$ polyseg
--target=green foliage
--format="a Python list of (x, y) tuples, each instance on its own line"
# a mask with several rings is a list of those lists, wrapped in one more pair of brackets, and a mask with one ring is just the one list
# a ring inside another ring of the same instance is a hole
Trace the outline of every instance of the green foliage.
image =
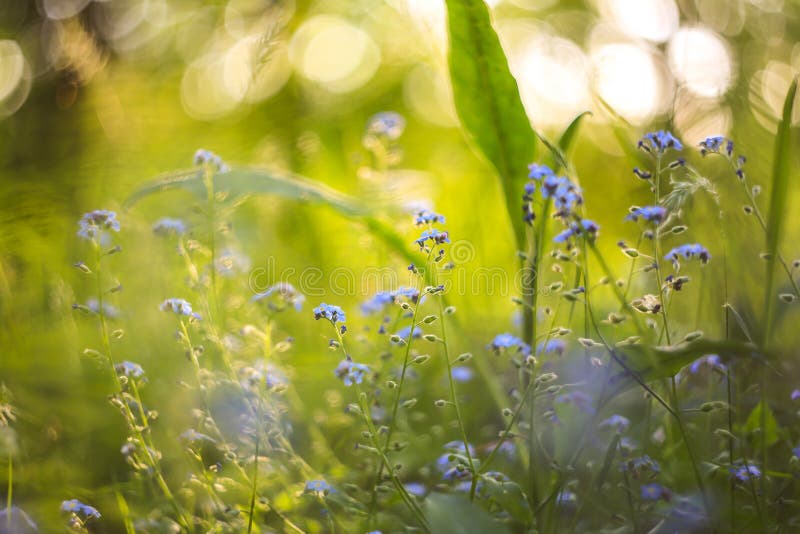
[(488, 514), (475, 504), (470, 502), (467, 498), (457, 495), (433, 493), (426, 498), (425, 505), (425, 512), (433, 534), (484, 534), (488, 532), (500, 534), (509, 533), (508, 529), (492, 520)]

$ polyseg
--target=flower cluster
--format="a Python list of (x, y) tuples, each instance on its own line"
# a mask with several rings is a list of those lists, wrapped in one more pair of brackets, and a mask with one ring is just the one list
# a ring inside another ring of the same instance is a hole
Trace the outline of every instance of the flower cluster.
[(659, 131), (648, 133), (639, 141), (638, 148), (650, 153), (660, 156), (672, 149), (676, 151), (680, 151), (684, 148), (679, 140), (670, 132), (661, 130)]
[(553, 240), (558, 243), (569, 242), (572, 238), (583, 235), (588, 237), (591, 240), (595, 239), (599, 231), (599, 226), (594, 222), (588, 219), (583, 219), (578, 222), (570, 222), (567, 228), (555, 236)]
[(187, 316), (200, 321), (201, 317), (198, 313), (193, 311), (191, 304), (187, 300), (176, 298), (168, 298), (160, 306), (160, 311), (170, 311), (182, 316)]
[(415, 218), (415, 225), (420, 226), (428, 226), (434, 224), (434, 223), (445, 224), (445, 217), (442, 215), (429, 210), (421, 210), (416, 213)]
[(761, 470), (756, 466), (751, 463), (741, 464), (741, 463), (728, 468), (732, 478), (741, 482), (747, 482), (751, 480), (755, 480), (761, 478)]
[(397, 303), (405, 299), (415, 304), (419, 299), (419, 291), (412, 287), (401, 286), (397, 289), (392, 291), (382, 291), (377, 293), (371, 298), (363, 302), (361, 305), (362, 312), (366, 314), (371, 314), (383, 311), (388, 305)]
[(64, 500), (60, 506), (61, 511), (74, 514), (80, 516), (84, 519), (98, 519), (102, 516), (97, 509), (89, 505), (83, 503), (76, 499)]
[(733, 141), (722, 136), (713, 136), (707, 138), (699, 143), (701, 156), (705, 156), (710, 153), (721, 154), (724, 146), (724, 152), (729, 158), (733, 155), (734, 145)]
[(450, 243), (449, 235), (447, 231), (441, 231), (437, 229), (430, 229), (423, 231), (419, 238), (414, 241), (421, 249), (424, 249), (426, 242), (430, 241), (434, 244), (439, 244)]
[(361, 384), (366, 376), (370, 373), (370, 369), (367, 365), (356, 363), (349, 359), (345, 359), (340, 362), (334, 372), (337, 377), (348, 387), (354, 384)]
[(670, 250), (664, 257), (664, 259), (671, 260), (676, 267), (679, 265), (679, 257), (683, 257), (686, 261), (696, 257), (704, 264), (708, 263), (712, 257), (706, 248), (699, 244), (684, 244)]
[(223, 173), (228, 172), (230, 169), (228, 165), (224, 163), (222, 159), (217, 155), (205, 149), (198, 149), (195, 153), (193, 161), (195, 166), (200, 166), (209, 165), (215, 168), (218, 172)]
[(325, 319), (331, 322), (334, 326), (338, 323), (342, 323), (346, 322), (346, 316), (342, 308), (338, 306), (322, 303), (313, 309), (315, 320)]
[(108, 210), (94, 210), (83, 215), (79, 222), (79, 230), (77, 235), (83, 238), (91, 240), (95, 239), (101, 234), (103, 230), (112, 230), (116, 232), (120, 232), (120, 224), (116, 217), (116, 213)]
[(667, 213), (666, 207), (658, 206), (646, 206), (644, 207), (632, 207), (629, 214), (624, 219), (628, 221), (638, 221), (640, 218), (647, 222), (652, 222), (657, 225), (662, 223), (666, 219)]
[(522, 353), (524, 355), (529, 355), (531, 352), (531, 347), (519, 338), (509, 333), (497, 334), (490, 344), (490, 347), (497, 355), (504, 351), (509, 351)]
[(138, 378), (144, 376), (144, 369), (140, 365), (133, 362), (128, 361), (124, 361), (120, 363), (115, 365), (115, 369), (118, 375), (123, 375), (127, 377)]

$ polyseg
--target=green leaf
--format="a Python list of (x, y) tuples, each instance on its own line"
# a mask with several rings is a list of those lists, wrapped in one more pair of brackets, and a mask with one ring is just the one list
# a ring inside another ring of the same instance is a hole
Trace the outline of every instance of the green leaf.
[(425, 502), (425, 513), (432, 534), (484, 534), (488, 532), (495, 534), (508, 534), (509, 531), (506, 526), (493, 520), (486, 511), (459, 495), (455, 495), (432, 493), (427, 498)]
[(602, 467), (595, 480), (596, 490), (601, 490), (611, 469), (621, 437), (618, 433), (614, 435), (607, 449)]
[(576, 138), (578, 129), (584, 117), (593, 114), (589, 111), (584, 111), (574, 118), (559, 138), (558, 143), (555, 145), (541, 136), (539, 137), (542, 142), (548, 149), (551, 152), (556, 172), (560, 168), (569, 169), (569, 152)]
[(518, 522), (525, 525), (532, 523), (533, 519), (532, 514), (526, 496), (520, 486), (516, 482), (499, 480), (489, 475), (481, 475), (481, 494), (485, 494), (487, 498), (495, 503), (508, 513), (513, 518)]
[[(408, 243), (388, 225), (377, 218), (365, 204), (356, 199), (308, 178), (294, 174), (248, 168), (235, 168), (228, 172), (214, 175), (214, 190), (217, 195), (224, 195), (227, 200), (239, 199), (254, 195), (272, 195), (301, 202), (328, 206), (344, 216), (354, 218), (365, 224), (369, 231), (392, 249), (409, 261), (419, 261), (418, 255), (413, 253)], [(197, 168), (163, 175), (137, 189), (129, 196), (124, 205), (126, 209), (131, 207), (143, 199), (153, 195), (172, 190), (185, 190), (203, 201), (207, 198), (206, 188), (202, 174)]]
[[(765, 441), (767, 446), (773, 446), (779, 439), (777, 422), (773, 413), (769, 406), (762, 401), (756, 405), (747, 418), (744, 429), (746, 433), (752, 433), (760, 431), (764, 431)], [(763, 414), (764, 420), (764, 429), (761, 428), (762, 414), (762, 409), (765, 413)]]
[(518, 249), (524, 249), (525, 228), (520, 213), (522, 188), (526, 178), (526, 167), (535, 157), (536, 137), (523, 106), (516, 81), (512, 75), (498, 37), (491, 24), (489, 11), (484, 0), (446, 0), (448, 16), (449, 48), (449, 67), (456, 110), (464, 129), (478, 151), (496, 170), (501, 180), (508, 213), (514, 228)]
[(774, 282), (775, 265), (778, 254), (778, 247), (785, 223), (792, 155), (791, 144), (791, 126), (793, 106), (797, 90), (797, 79), (791, 83), (784, 102), (782, 115), (775, 141), (770, 201), (767, 225), (767, 278), (765, 298), (765, 310), (767, 314), (763, 340), (765, 346), (769, 344), (775, 309)]

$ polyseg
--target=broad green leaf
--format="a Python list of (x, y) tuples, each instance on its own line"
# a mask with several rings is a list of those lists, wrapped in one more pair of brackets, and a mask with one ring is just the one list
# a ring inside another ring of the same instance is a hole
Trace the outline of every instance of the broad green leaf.
[(797, 90), (797, 79), (791, 83), (784, 102), (782, 115), (775, 141), (770, 201), (767, 225), (767, 281), (765, 289), (765, 310), (767, 315), (766, 319), (763, 342), (765, 346), (769, 344), (774, 315), (776, 296), (773, 295), (775, 266), (778, 255), (778, 246), (781, 238), (786, 217), (786, 209), (788, 198), (789, 181), (791, 174), (791, 160), (793, 156), (791, 148), (791, 126), (793, 106)]
[[(745, 432), (751, 434), (758, 431), (763, 431), (767, 447), (768, 446), (774, 445), (779, 439), (777, 422), (773, 413), (769, 406), (762, 401), (757, 404), (751, 412), (748, 417), (745, 424)], [(762, 416), (764, 420), (764, 429), (761, 428)]]
[[(228, 200), (256, 195), (273, 195), (296, 201), (329, 206), (344, 216), (355, 218), (367, 226), (370, 232), (410, 262), (419, 261), (418, 255), (413, 253), (408, 243), (389, 226), (377, 218), (366, 205), (356, 199), (310, 179), (297, 175), (257, 169), (235, 168), (228, 172), (214, 175), (214, 193), (225, 195)], [(202, 173), (196, 169), (163, 175), (144, 185), (132, 193), (125, 203), (126, 210), (147, 197), (170, 190), (185, 190), (203, 201), (207, 195)]]
[(432, 493), (426, 498), (424, 510), (432, 534), (507, 534), (509, 531), (506, 526), (493, 520), (489, 514), (477, 505), (472, 503), (465, 497), (458, 495)]
[(516, 81), (512, 75), (498, 37), (491, 24), (489, 11), (484, 0), (446, 0), (448, 16), (449, 50), (449, 67), (456, 110), (464, 129), (478, 151), (496, 170), (501, 180), (508, 213), (514, 229), (518, 248), (523, 250), (525, 231), (520, 212), (522, 188), (527, 176), (526, 167), (535, 157), (536, 137), (523, 106)]

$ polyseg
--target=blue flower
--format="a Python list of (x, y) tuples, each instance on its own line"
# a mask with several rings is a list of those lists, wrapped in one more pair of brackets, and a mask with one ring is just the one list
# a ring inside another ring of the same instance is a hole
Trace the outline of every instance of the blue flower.
[(539, 343), (536, 348), (536, 354), (538, 355), (544, 353), (554, 353), (560, 356), (563, 354), (566, 348), (566, 342), (561, 339), (551, 339)]
[(800, 458), (800, 446), (793, 448), (792, 451), (793, 456), (798, 458), (799, 460)]
[(370, 373), (370, 369), (367, 365), (359, 364), (347, 359), (340, 362), (334, 372), (338, 378), (342, 380), (345, 386), (351, 386), (354, 384), (362, 384), (364, 377)]
[(205, 149), (198, 149), (195, 153), (193, 161), (196, 166), (210, 165), (216, 168), (218, 172), (223, 173), (228, 172), (230, 169), (219, 156)]
[(791, 392), (790, 397), (790, 399), (793, 401), (800, 399), (800, 389), (795, 389)]
[(630, 420), (622, 415), (615, 414), (610, 417), (599, 424), (599, 428), (612, 428), (616, 430), (620, 434), (626, 432), (630, 425)]
[(83, 238), (91, 240), (97, 238), (103, 230), (109, 229), (119, 233), (120, 229), (120, 224), (116, 217), (116, 213), (108, 210), (94, 210), (83, 215), (78, 224), (80, 228), (77, 235)]
[[(291, 284), (287, 282), (279, 282), (269, 287), (263, 292), (256, 294), (251, 298), (251, 302), (267, 301), (270, 297), (277, 296), (283, 305), (292, 306), (298, 311), (300, 311), (305, 300), (305, 296), (301, 293)], [(271, 302), (269, 306), (275, 308)]]
[(102, 516), (97, 509), (89, 505), (83, 503), (76, 499), (72, 499), (63, 501), (60, 507), (61, 511), (81, 515), (86, 519), (92, 518), (93, 519), (98, 519)]
[(574, 505), (577, 501), (577, 497), (575, 493), (567, 489), (563, 489), (565, 490), (560, 491), (556, 498), (556, 504), (561, 506)]
[(634, 475), (638, 477), (643, 471), (650, 471), (654, 473), (660, 473), (660, 467), (658, 463), (647, 455), (643, 455), (643, 456), (630, 459), (620, 464), (619, 471), (628, 471), (633, 472)]
[(372, 116), (367, 123), (366, 134), (372, 136), (384, 137), (390, 140), (396, 140), (403, 134), (406, 124), (406, 122), (403, 116), (395, 112), (388, 111), (378, 113)]
[(726, 369), (725, 365), (721, 363), (720, 357), (716, 354), (709, 354), (697, 359), (690, 365), (689, 370), (691, 374), (697, 374), (702, 366), (706, 366), (724, 373)]
[[(102, 314), (106, 317), (111, 319), (116, 318), (120, 316), (120, 311), (116, 307), (111, 304), (107, 302), (103, 302), (102, 310)], [(86, 301), (86, 307), (94, 313), (100, 315), (100, 305), (98, 299), (94, 298), (91, 298)]]
[(645, 170), (640, 169), (637, 167), (633, 169), (633, 173), (638, 177), (641, 179), (646, 180), (650, 179), (653, 175), (651, 173)]
[(530, 347), (519, 338), (509, 333), (505, 333), (501, 334), (498, 334), (492, 341), (490, 345), (494, 352), (498, 353), (498, 354), (504, 350), (516, 349), (517, 352), (520, 352), (526, 355), (530, 354)]
[(183, 299), (175, 298), (169, 298), (160, 305), (160, 311), (171, 311), (182, 316), (188, 316), (199, 321), (202, 317), (193, 311), (190, 303)]
[(215, 440), (209, 436), (205, 434), (198, 432), (194, 429), (190, 428), (181, 434), (180, 437), (183, 440), (190, 443), (195, 443), (204, 442), (215, 443)]
[(384, 310), (387, 306), (399, 301), (402, 297), (412, 302), (416, 303), (419, 297), (419, 292), (416, 288), (402, 286), (394, 291), (384, 291), (376, 293), (373, 297), (365, 301), (361, 305), (361, 309), (363, 313), (367, 315), (377, 313)]
[(410, 494), (420, 497), (424, 497), (427, 492), (427, 488), (424, 484), (417, 482), (410, 482), (403, 485)]
[(668, 501), (671, 496), (671, 492), (666, 488), (657, 483), (651, 483), (640, 486), (640, 492), (641, 498), (645, 500), (658, 500), (663, 499)]
[(304, 489), (304, 493), (309, 493), (322, 494), (326, 495), (332, 492), (333, 490), (332, 486), (323, 480), (310, 480), (306, 482)]
[(728, 469), (732, 478), (742, 482), (746, 482), (752, 479), (759, 479), (761, 476), (761, 472), (759, 468), (751, 464), (745, 465), (736, 465)]
[[(411, 326), (406, 326), (397, 331), (395, 334), (397, 336), (404, 341), (408, 342), (411, 331)], [(415, 327), (413, 333), (413, 338), (420, 338), (422, 335), (422, 331), (419, 327)]]
[(701, 155), (704, 156), (711, 153), (721, 154), (721, 150), (724, 144), (725, 154), (729, 157), (733, 155), (734, 145), (733, 141), (722, 136), (713, 136), (707, 138), (699, 143)]
[(643, 207), (636, 207), (632, 208), (630, 213), (625, 218), (625, 220), (632, 221), (638, 221), (639, 217), (648, 222), (652, 222), (659, 224), (665, 220), (667, 213), (666, 207), (658, 206), (647, 206)]
[(422, 233), (418, 239), (414, 241), (422, 250), (424, 247), (426, 242), (429, 240), (436, 244), (450, 243), (448, 232), (443, 232), (436, 229), (430, 229), (422, 232)]
[(704, 264), (708, 263), (712, 257), (706, 248), (699, 244), (684, 244), (669, 251), (664, 257), (664, 259), (671, 260), (677, 268), (678, 264), (679, 256), (682, 256), (684, 259), (689, 260), (696, 256)]
[(558, 403), (571, 403), (586, 413), (591, 414), (595, 414), (595, 409), (592, 404), (593, 402), (591, 396), (581, 391), (573, 391), (569, 393), (560, 395), (554, 400)]
[(432, 211), (428, 210), (421, 210), (416, 214), (415, 219), (415, 225), (420, 226), (431, 225), (435, 223), (445, 224), (445, 217)]
[(562, 243), (568, 241), (574, 237), (585, 235), (592, 239), (594, 239), (599, 231), (599, 226), (593, 221), (586, 219), (582, 219), (579, 223), (575, 222), (571, 222), (568, 228), (556, 235), (553, 239), (554, 242)]
[(187, 228), (183, 220), (166, 217), (159, 220), (153, 225), (152, 229), (155, 234), (163, 236), (176, 235), (181, 235), (187, 232)]
[(141, 378), (144, 374), (144, 370), (140, 365), (133, 362), (128, 361), (124, 361), (120, 363), (115, 365), (115, 369), (117, 374), (135, 378)]
[(452, 368), (451, 373), (454, 380), (458, 382), (467, 382), (471, 380), (474, 375), (473, 371), (470, 367), (464, 366), (457, 366)]
[(323, 319), (323, 318), (329, 321), (334, 325), (340, 322), (342, 323), (346, 322), (346, 316), (342, 308), (338, 306), (322, 303), (313, 309), (314, 316), (316, 320)]
[(659, 155), (663, 155), (667, 150), (672, 149), (678, 151), (682, 151), (683, 147), (680, 141), (670, 132), (662, 130), (645, 134), (645, 136), (638, 142), (638, 147), (648, 152), (654, 152)]
[(533, 163), (528, 166), (529, 170), (528, 178), (536, 180), (540, 180), (545, 177), (554, 175), (554, 172), (549, 166), (542, 164)]

